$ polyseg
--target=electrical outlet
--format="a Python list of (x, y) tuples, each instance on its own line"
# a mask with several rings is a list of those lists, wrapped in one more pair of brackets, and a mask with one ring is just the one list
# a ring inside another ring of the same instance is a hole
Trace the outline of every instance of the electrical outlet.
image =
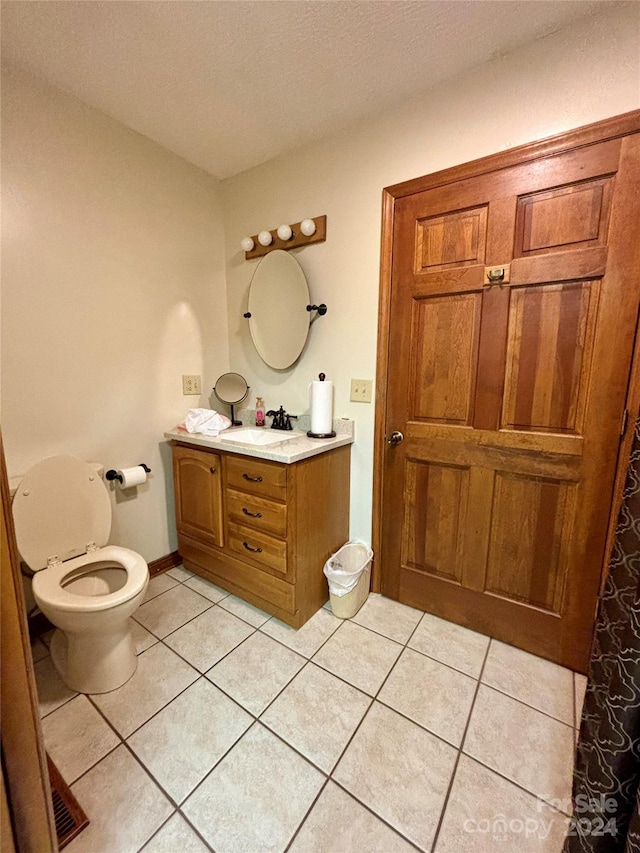
[(372, 399), (372, 380), (352, 379), (351, 382), (351, 389), (350, 400), (357, 402), (366, 402), (370, 403)]
[(201, 379), (200, 375), (182, 375), (183, 395), (201, 395)]

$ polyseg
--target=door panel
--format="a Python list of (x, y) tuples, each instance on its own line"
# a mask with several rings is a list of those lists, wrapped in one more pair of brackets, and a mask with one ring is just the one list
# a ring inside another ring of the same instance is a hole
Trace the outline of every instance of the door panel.
[(573, 518), (575, 484), (500, 471), (496, 473), (492, 507), (492, 526), (488, 553), (485, 591), (546, 610), (560, 616), (567, 566), (567, 545)]
[(577, 282), (568, 284), (545, 285), (511, 289), (510, 302), (502, 428), (529, 429), (547, 432), (580, 432), (593, 353), (593, 338), (597, 308), (597, 282)]
[(445, 423), (470, 424), (472, 419), (481, 307), (481, 296), (475, 292), (414, 301), (413, 333), (412, 337), (414, 344), (411, 360), (412, 388), (412, 401), (411, 409), (414, 419)]
[[(381, 585), (383, 593), (580, 670), (586, 664), (602, 561), (639, 294), (638, 275), (640, 147), (636, 133), (519, 164), (514, 157), (507, 168), (438, 184), (395, 200), (386, 358), (385, 433), (400, 429), (406, 438), (400, 446), (385, 446), (382, 464)], [(485, 285), (485, 266), (510, 265), (510, 279), (503, 284)]]
[(417, 233), (416, 272), (443, 270), (452, 265), (456, 267), (480, 263), (484, 265), (487, 219), (487, 207), (483, 206), (471, 210), (452, 212), (444, 216), (432, 217), (417, 221)]
[(465, 526), (465, 515), (469, 497), (469, 468), (412, 460), (408, 460), (406, 471), (406, 489), (407, 505), (405, 513), (405, 531), (403, 537), (403, 563), (415, 570), (437, 575), (459, 583), (462, 579), (463, 565), (460, 558), (463, 546), (463, 533)]
[(516, 225), (516, 239), (514, 249), (514, 257), (584, 248), (605, 244), (608, 224), (613, 178), (609, 177), (557, 188), (547, 192), (539, 192), (519, 198)]

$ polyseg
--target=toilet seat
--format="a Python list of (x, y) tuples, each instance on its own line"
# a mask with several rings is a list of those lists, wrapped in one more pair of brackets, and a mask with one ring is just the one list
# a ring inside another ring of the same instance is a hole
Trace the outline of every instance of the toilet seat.
[[(34, 575), (32, 589), (36, 600), (40, 599), (61, 610), (69, 612), (96, 612), (115, 607), (129, 600), (143, 590), (148, 581), (148, 569), (146, 561), (136, 552), (117, 546), (107, 546), (56, 565)], [(112, 593), (94, 596), (82, 595), (67, 591), (63, 586), (65, 578), (80, 568), (90, 573), (93, 565), (104, 562), (115, 564), (115, 568), (121, 567), (127, 574), (127, 580), (121, 588)]]
[(104, 483), (88, 463), (74, 456), (54, 456), (43, 460), (35, 465), (25, 474), (15, 494), (12, 506), (18, 547), (22, 559), (34, 572), (79, 556), (90, 550), (107, 544), (111, 528), (111, 501)]

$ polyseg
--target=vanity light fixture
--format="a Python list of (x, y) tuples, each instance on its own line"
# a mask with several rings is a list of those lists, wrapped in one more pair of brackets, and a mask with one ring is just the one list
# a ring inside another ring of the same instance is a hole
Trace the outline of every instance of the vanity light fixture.
[(280, 240), (285, 241), (292, 239), (293, 233), (291, 226), (287, 224), (283, 224), (278, 227), (277, 231), (277, 235)]
[(300, 222), (289, 224), (283, 223), (278, 228), (271, 231), (263, 230), (258, 235), (242, 238), (241, 245), (247, 260), (260, 257), (276, 249), (282, 249), (286, 251), (313, 243), (326, 241), (327, 216), (323, 215), (318, 217), (305, 219)]

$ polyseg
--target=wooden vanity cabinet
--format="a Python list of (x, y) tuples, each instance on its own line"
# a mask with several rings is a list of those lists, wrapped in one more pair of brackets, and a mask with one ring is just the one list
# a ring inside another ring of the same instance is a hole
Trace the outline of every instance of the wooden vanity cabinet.
[(179, 550), (186, 568), (259, 607), (295, 627), (303, 625), (328, 599), (328, 585), (322, 569), (328, 557), (349, 539), (350, 446), (339, 447), (298, 462), (287, 464), (222, 451), (190, 446), (173, 441), (175, 500)]
[(180, 484), (180, 488), (175, 490), (176, 521), (178, 533), (195, 538), (209, 545), (221, 547), (223, 543), (222, 495), (222, 469), (220, 456), (215, 453), (203, 453), (190, 447), (176, 446), (173, 451), (174, 482)]

